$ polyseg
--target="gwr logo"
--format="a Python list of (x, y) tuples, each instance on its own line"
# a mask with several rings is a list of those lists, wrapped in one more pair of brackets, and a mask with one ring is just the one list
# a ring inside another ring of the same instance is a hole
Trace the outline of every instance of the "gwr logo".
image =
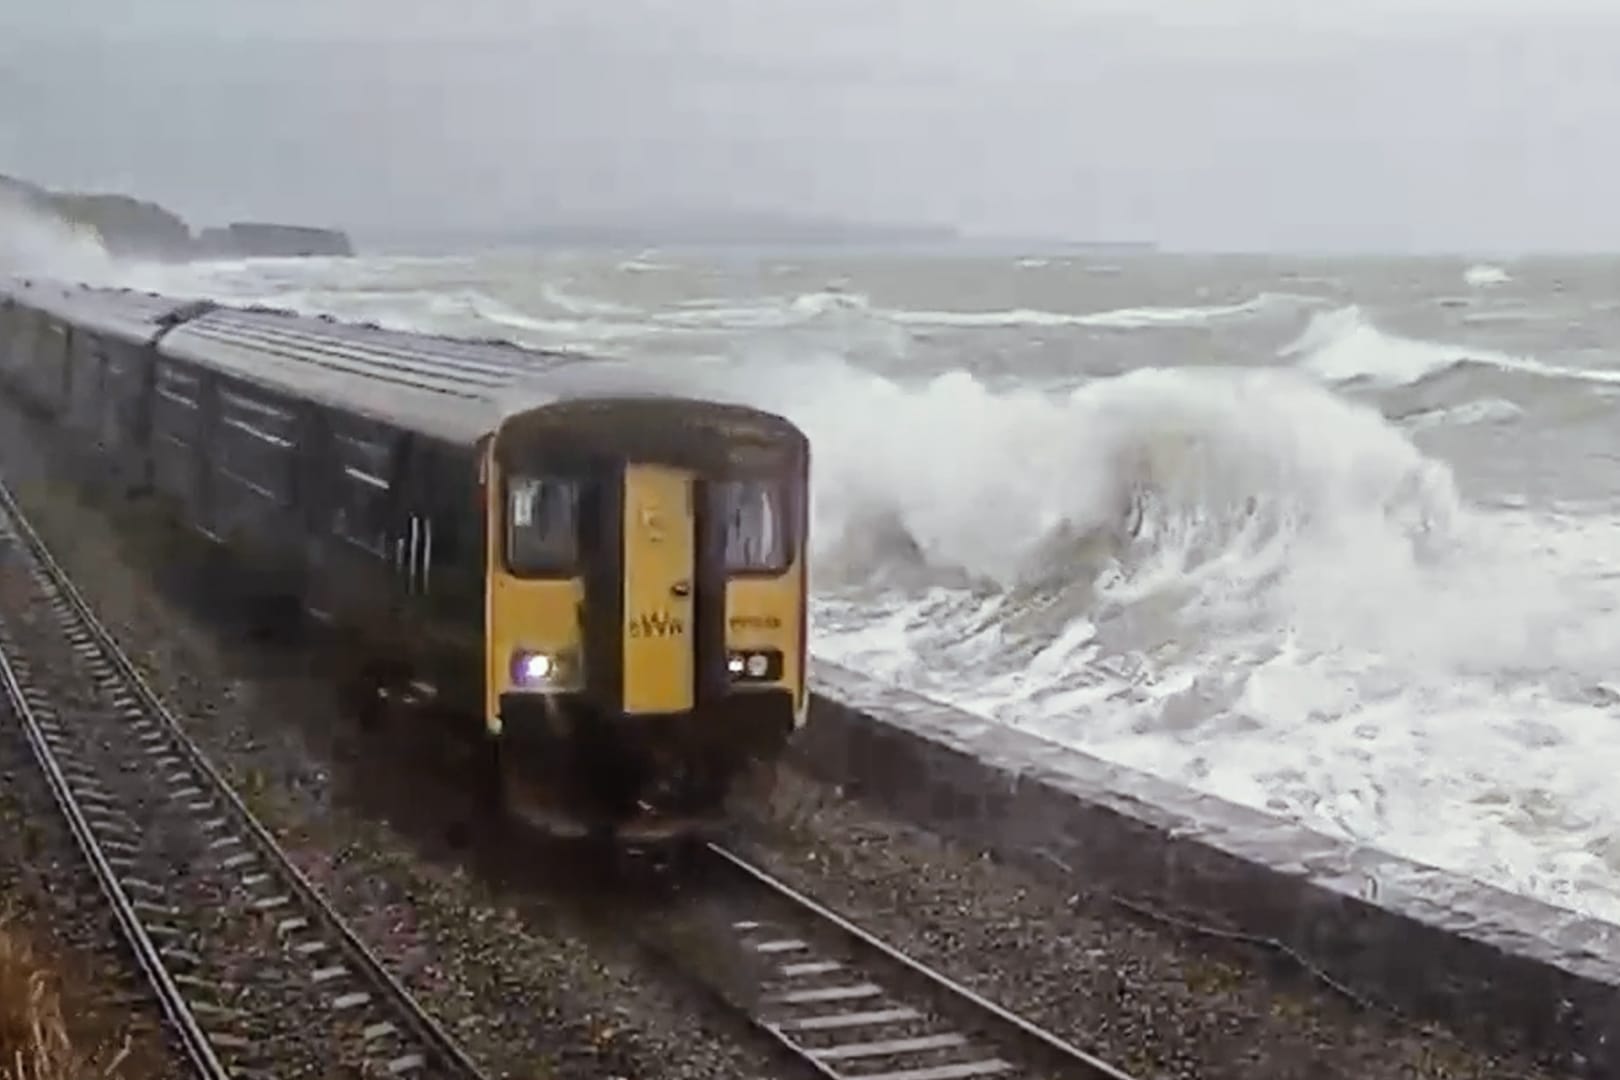
[(680, 636), (685, 633), (684, 621), (668, 612), (643, 613), (631, 619), (628, 624), (628, 632), (631, 639)]

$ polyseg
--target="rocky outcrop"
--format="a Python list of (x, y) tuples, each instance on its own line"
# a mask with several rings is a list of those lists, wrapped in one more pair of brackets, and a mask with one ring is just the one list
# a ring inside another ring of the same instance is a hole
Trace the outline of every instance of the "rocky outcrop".
[(267, 256), (298, 257), (329, 256), (350, 256), (354, 252), (349, 236), (339, 230), (313, 227), (263, 223), (233, 223), (223, 228), (204, 229), (196, 241), (197, 256), (205, 258)]

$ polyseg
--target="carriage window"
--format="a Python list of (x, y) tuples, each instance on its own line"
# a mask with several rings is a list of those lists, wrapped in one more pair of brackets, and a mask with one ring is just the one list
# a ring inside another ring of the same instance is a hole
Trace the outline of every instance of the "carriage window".
[(579, 488), (577, 482), (555, 477), (512, 476), (507, 483), (507, 558), (512, 572), (521, 575), (546, 575), (573, 572), (578, 560), (578, 526)]
[(777, 484), (767, 480), (729, 481), (721, 485), (724, 510), (725, 560), (727, 570), (733, 572), (765, 572), (785, 569), (789, 561), (788, 524), (782, 491)]

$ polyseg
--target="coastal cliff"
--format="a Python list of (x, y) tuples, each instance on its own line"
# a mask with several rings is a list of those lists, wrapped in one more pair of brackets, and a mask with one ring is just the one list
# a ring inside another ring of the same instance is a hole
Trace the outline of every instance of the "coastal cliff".
[(159, 204), (119, 194), (53, 191), (0, 173), (0, 202), (11, 201), (30, 211), (59, 220), (73, 230), (93, 236), (111, 255), (176, 261), (205, 258), (270, 256), (353, 255), (353, 247), (347, 235), (340, 230), (264, 223), (233, 223), (223, 228), (208, 228), (196, 236), (183, 218)]

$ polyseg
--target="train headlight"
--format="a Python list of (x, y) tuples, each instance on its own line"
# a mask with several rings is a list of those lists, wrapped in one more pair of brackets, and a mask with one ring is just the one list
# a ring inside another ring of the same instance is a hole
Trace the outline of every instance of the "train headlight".
[(513, 687), (520, 690), (540, 691), (570, 689), (577, 672), (577, 665), (569, 654), (536, 650), (518, 649), (513, 652), (510, 667), (511, 682)]
[(733, 681), (748, 682), (772, 682), (780, 680), (783, 674), (783, 659), (780, 650), (767, 648), (735, 650), (728, 653), (727, 668)]

